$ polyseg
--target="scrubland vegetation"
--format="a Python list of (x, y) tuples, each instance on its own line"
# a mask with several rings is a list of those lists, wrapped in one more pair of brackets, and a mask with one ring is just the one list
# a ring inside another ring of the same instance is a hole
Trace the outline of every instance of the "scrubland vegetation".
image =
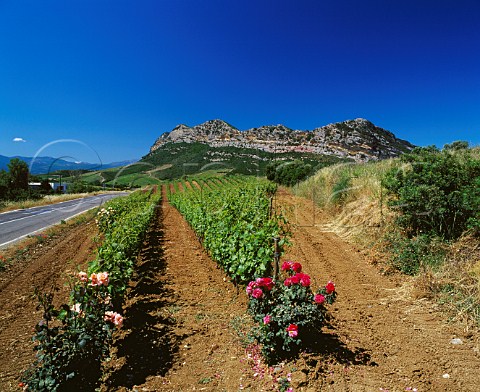
[(431, 297), (452, 308), (457, 316), (463, 316), (477, 325), (480, 321), (480, 148), (469, 148), (465, 142), (454, 142), (440, 150), (435, 147), (417, 148), (399, 158), (362, 164), (341, 164), (324, 168), (308, 179), (293, 188), (297, 195), (313, 199), (315, 203), (331, 214), (329, 229), (369, 249), (373, 255), (381, 253), (389, 261), (384, 270), (391, 271), (396, 270), (415, 277), (417, 295)]

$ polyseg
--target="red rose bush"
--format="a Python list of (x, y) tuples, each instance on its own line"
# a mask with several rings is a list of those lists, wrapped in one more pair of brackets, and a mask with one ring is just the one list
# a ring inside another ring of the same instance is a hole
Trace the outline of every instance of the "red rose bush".
[(249, 312), (258, 324), (253, 330), (253, 336), (262, 347), (262, 352), (267, 362), (273, 363), (296, 353), (301, 347), (304, 337), (319, 332), (324, 323), (326, 310), (326, 305), (333, 303), (337, 295), (334, 283), (330, 281), (323, 287), (319, 289), (314, 293), (311, 288), (311, 279), (309, 275), (303, 272), (301, 264), (297, 262), (285, 261), (282, 265), (283, 276), (275, 281), (271, 277), (258, 278), (247, 285), (246, 291), (249, 298)]

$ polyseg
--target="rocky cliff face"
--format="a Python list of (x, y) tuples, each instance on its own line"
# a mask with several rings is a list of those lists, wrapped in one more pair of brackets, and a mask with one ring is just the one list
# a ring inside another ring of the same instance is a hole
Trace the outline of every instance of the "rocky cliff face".
[(161, 135), (150, 149), (151, 154), (167, 143), (192, 142), (204, 143), (214, 147), (229, 146), (258, 149), (270, 152), (307, 152), (331, 155), (353, 159), (358, 162), (388, 158), (397, 156), (412, 149), (413, 145), (406, 141), (396, 138), (394, 134), (375, 125), (366, 119), (357, 119), (331, 124), (309, 131), (293, 130), (282, 125), (268, 126), (263, 126), (242, 131), (221, 120), (212, 120), (193, 127), (189, 127), (183, 124), (177, 126), (170, 132), (166, 132)]

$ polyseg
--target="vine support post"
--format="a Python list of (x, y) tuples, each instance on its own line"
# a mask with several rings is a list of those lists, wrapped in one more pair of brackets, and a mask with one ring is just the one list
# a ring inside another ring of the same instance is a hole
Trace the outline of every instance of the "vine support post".
[(277, 279), (279, 272), (279, 268), (280, 252), (279, 243), (280, 239), (279, 237), (275, 237), (273, 238), (274, 242), (274, 278)]

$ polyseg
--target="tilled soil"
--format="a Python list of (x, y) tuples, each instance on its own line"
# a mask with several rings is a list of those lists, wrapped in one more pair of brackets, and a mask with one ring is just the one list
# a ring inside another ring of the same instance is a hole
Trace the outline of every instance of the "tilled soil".
[(207, 256), (195, 235), (178, 211), (164, 201), (154, 224), (148, 234), (145, 247), (140, 256), (136, 274), (131, 284), (124, 309), (125, 330), (117, 337), (109, 376), (103, 386), (104, 390), (119, 391), (132, 390), (145, 391), (238, 390), (244, 376), (244, 367), (241, 362), (244, 352), (232, 325), (236, 322), (241, 324), (245, 322), (246, 297), (243, 292), (238, 292), (212, 260)]
[(41, 243), (33, 244), (34, 240), (30, 240), (29, 249), (0, 275), (0, 391), (18, 391), (19, 376), (34, 360), (34, 355), (32, 338), (34, 328), (41, 318), (41, 311), (37, 310), (38, 301), (34, 293), (35, 288), (44, 293), (55, 292), (56, 303), (65, 301), (68, 297), (69, 289), (65, 285), (68, 279), (76, 270), (77, 266), (83, 266), (95, 256), (95, 244), (92, 240), (97, 233), (95, 221), (91, 220), (80, 224), (56, 229), (57, 234)]
[[(269, 371), (259, 365), (251, 351), (247, 354), (238, 333), (248, 327), (249, 319), (245, 314), (246, 300), (243, 290), (238, 291), (203, 250), (195, 235), (178, 212), (164, 201), (147, 236), (144, 249), (139, 256), (137, 269), (128, 291), (123, 311), (125, 318), (124, 328), (117, 334), (111, 360), (106, 366), (107, 374), (101, 389), (105, 391), (267, 391), (276, 390), (271, 375), (291, 373), (291, 383), (295, 391), (407, 391), (478, 391), (480, 383), (478, 334), (463, 330), (461, 325), (451, 325), (433, 303), (413, 296), (409, 279), (382, 275), (360, 251), (325, 229), (329, 219), (305, 200), (283, 192), (277, 196), (276, 205), (288, 209), (292, 223), (293, 243), (284, 258), (301, 262), (305, 272), (312, 276), (313, 287), (324, 285), (330, 279), (336, 283), (338, 299), (330, 308), (332, 317), (319, 340), (321, 344), (293, 361)], [(2, 288), (0, 299), (0, 391), (17, 390), (15, 377), (33, 359), (31, 330), (40, 317), (35, 310), (36, 302), (32, 295), (34, 282), (46, 289), (53, 284), (60, 285), (60, 276), (86, 260), (93, 249), (91, 239), (94, 227), (86, 225), (52, 244), (37, 258), (33, 255), (27, 265)], [(452, 344), (453, 337), (461, 339), (462, 344)], [(71, 266), (65, 265), (65, 260), (71, 260)]]
[[(320, 377), (307, 383), (312, 390), (353, 391), (403, 391), (416, 389), (420, 391), (480, 391), (480, 364), (478, 336), (457, 326), (447, 324), (445, 314), (440, 313), (434, 304), (424, 299), (416, 299), (407, 278), (402, 277), (403, 284), (398, 283), (395, 278), (381, 275), (377, 268), (367, 263), (359, 250), (344, 242), (335, 234), (321, 229), (328, 218), (313, 209), (312, 202), (283, 193), (277, 200), (278, 205), (289, 207), (293, 224), (293, 245), (285, 256), (303, 264), (305, 272), (312, 276), (317, 285), (322, 285), (329, 279), (336, 283), (338, 298), (332, 309), (332, 326), (326, 333), (334, 340), (338, 340), (338, 346), (332, 354), (325, 353)], [(363, 353), (363, 361), (351, 361), (351, 353)], [(451, 343), (452, 338), (461, 338), (462, 344), (456, 345)]]

